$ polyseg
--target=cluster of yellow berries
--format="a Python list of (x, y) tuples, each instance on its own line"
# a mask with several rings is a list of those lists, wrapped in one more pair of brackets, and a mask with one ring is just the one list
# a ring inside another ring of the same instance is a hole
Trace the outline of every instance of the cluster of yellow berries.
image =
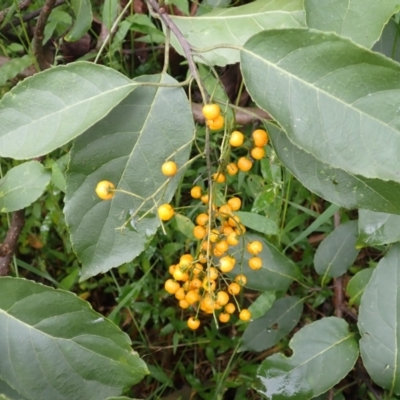
[(221, 112), (220, 107), (216, 104), (208, 104), (203, 107), (202, 111), (204, 118), (205, 116), (207, 126), (212, 130), (218, 130), (223, 128), (224, 124), (224, 118), (221, 114)]

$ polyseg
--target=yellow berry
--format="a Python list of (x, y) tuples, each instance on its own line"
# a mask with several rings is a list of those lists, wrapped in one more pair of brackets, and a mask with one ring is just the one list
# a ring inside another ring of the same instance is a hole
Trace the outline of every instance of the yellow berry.
[(190, 329), (194, 330), (198, 329), (200, 325), (200, 320), (198, 319), (193, 318), (195, 317), (190, 317), (187, 321), (187, 325)]
[(165, 281), (164, 287), (166, 291), (170, 294), (175, 294), (178, 290), (180, 287), (179, 283), (171, 279), (169, 279)]
[(262, 243), (259, 241), (252, 241), (247, 244), (247, 250), (250, 254), (255, 255), (259, 254), (262, 250)]
[(214, 173), (212, 176), (213, 180), (218, 183), (224, 183), (226, 180), (225, 175), (223, 173), (219, 172), (218, 173)]
[(191, 197), (197, 199), (201, 198), (202, 194), (202, 190), (200, 186), (193, 186), (191, 190)]
[(237, 295), (240, 292), (241, 288), (239, 284), (235, 282), (232, 282), (228, 287), (228, 292), (233, 295)]
[(209, 291), (214, 291), (216, 287), (216, 283), (215, 280), (211, 280), (206, 277), (207, 278), (204, 278), (202, 286), (204, 290)]
[(249, 321), (251, 318), (251, 312), (247, 309), (243, 309), (240, 311), (239, 318), (240, 320), (245, 321)]
[(197, 291), (193, 289), (194, 290), (190, 290), (186, 293), (185, 300), (190, 304), (191, 304), (195, 303), (200, 300), (200, 296), (198, 292)]
[(235, 246), (239, 243), (239, 239), (237, 237), (238, 235), (234, 232), (230, 232), (232, 233), (229, 233), (226, 239), (227, 243), (231, 246)]
[(245, 286), (247, 282), (247, 278), (244, 274), (240, 274), (236, 276), (235, 280), (239, 285), (244, 286)]
[(189, 282), (189, 289), (192, 290), (200, 289), (202, 286), (202, 281), (196, 277)]
[(239, 158), (237, 165), (240, 170), (244, 172), (245, 172), (249, 171), (252, 167), (252, 162), (249, 158), (245, 157), (240, 157), (242, 158)]
[(225, 256), (220, 259), (220, 270), (225, 273), (232, 271), (234, 267), (236, 262), (235, 258), (234, 258), (230, 256)]
[(184, 300), (186, 295), (185, 296), (185, 291), (182, 287), (180, 288), (179, 288), (175, 294), (175, 298), (179, 300)]
[(201, 196), (201, 200), (204, 204), (208, 204), (209, 198), (208, 194), (205, 194)]
[(256, 160), (260, 160), (264, 158), (266, 154), (265, 149), (262, 147), (254, 147), (251, 151), (251, 156)]
[(196, 276), (200, 274), (204, 269), (204, 268), (200, 263), (196, 263), (193, 268), (192, 273)]
[(237, 197), (232, 197), (232, 198), (228, 200), (227, 204), (231, 207), (232, 211), (236, 211), (240, 209), (241, 205), (241, 199)]
[(249, 259), (248, 263), (250, 268), (254, 270), (258, 270), (258, 269), (262, 268), (262, 259), (258, 257), (253, 257)]
[(236, 307), (233, 303), (229, 303), (225, 305), (225, 312), (230, 313), (228, 314), (233, 314), (235, 312), (236, 308)]
[(205, 226), (208, 222), (209, 221), (209, 217), (208, 214), (204, 213), (200, 213), (196, 218), (196, 223), (201, 226)]
[(158, 214), (161, 220), (163, 221), (167, 221), (171, 219), (174, 215), (174, 211), (171, 205), (169, 204), (164, 204), (158, 207)]
[(213, 267), (211, 267), (208, 269), (207, 276), (210, 280), (215, 280), (217, 279), (219, 274), (217, 269)]
[(113, 198), (115, 193), (115, 185), (109, 181), (103, 180), (98, 183), (96, 187), (95, 191), (98, 197), (103, 200), (109, 200)]
[(219, 234), (218, 230), (214, 229), (210, 232), (210, 236), (209, 238), (210, 242), (215, 243), (219, 238)]
[(183, 299), (179, 301), (179, 304), (180, 308), (185, 309), (189, 308), (190, 304), (186, 299)]
[(226, 218), (232, 214), (232, 209), (230, 205), (229, 204), (225, 204), (221, 206), (220, 206), (218, 210), (219, 215)]
[(211, 130), (219, 130), (223, 128), (224, 124), (224, 118), (221, 114), (214, 119), (207, 119), (206, 122), (208, 126)]
[(219, 321), (223, 323), (227, 323), (230, 319), (230, 314), (228, 313), (221, 313), (218, 318), (219, 318)]
[(161, 168), (162, 172), (165, 176), (171, 177), (175, 175), (177, 172), (178, 168), (175, 162), (173, 161), (168, 161), (164, 163)]
[(196, 225), (193, 230), (193, 234), (195, 238), (200, 240), (204, 238), (205, 237), (207, 233), (205, 228), (203, 226), (197, 225)]
[(215, 249), (219, 252), (225, 253), (228, 250), (229, 246), (226, 240), (221, 240), (215, 244)]
[(220, 114), (220, 107), (216, 104), (206, 104), (202, 109), (202, 113), (206, 120), (213, 120), (219, 116)]
[(229, 142), (231, 146), (236, 147), (238, 147), (242, 145), (244, 141), (244, 134), (239, 131), (233, 131), (231, 134)]
[(252, 134), (255, 146), (260, 147), (261, 147), (265, 146), (268, 142), (268, 135), (266, 131), (261, 129), (257, 129)]
[(227, 292), (223, 291), (219, 291), (216, 296), (216, 303), (222, 306), (226, 305), (229, 301), (229, 296)]
[(232, 176), (237, 174), (239, 169), (238, 170), (238, 165), (237, 167), (236, 163), (230, 163), (226, 166), (226, 170), (228, 174)]

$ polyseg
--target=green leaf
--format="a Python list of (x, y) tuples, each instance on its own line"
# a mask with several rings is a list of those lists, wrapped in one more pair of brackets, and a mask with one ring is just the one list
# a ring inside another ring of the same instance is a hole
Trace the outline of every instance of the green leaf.
[(28, 206), (39, 198), (42, 194), (50, 181), (51, 177), (50, 171), (46, 170), (42, 164), (36, 161), (30, 161), (14, 167), (7, 172), (4, 178), (0, 179), (0, 212), (9, 212), (22, 209)]
[(383, 54), (387, 57), (392, 58), (399, 63), (400, 59), (400, 42), (398, 41), (398, 37), (400, 33), (399, 30), (399, 24), (392, 19), (390, 19), (387, 25), (386, 25), (378, 42), (376, 42), (372, 49), (374, 51), (379, 52)]
[[(143, 251), (160, 224), (156, 210), (157, 205), (170, 201), (176, 189), (189, 156), (194, 132), (194, 125), (190, 105), (182, 87), (147, 86), (139, 87), (101, 121), (78, 138), (71, 152), (71, 158), (67, 178), (67, 189), (65, 203), (66, 220), (70, 230), (73, 247), (83, 265), (81, 280), (109, 270), (133, 259)], [(117, 192), (113, 199), (108, 201), (100, 200), (95, 193), (97, 183), (103, 180), (111, 181), (117, 187)], [(161, 171), (161, 165), (168, 159), (175, 161), (180, 169), (177, 175), (170, 179), (164, 176)], [(167, 75), (143, 76), (144, 81), (159, 84), (173, 85), (177, 82)]]
[(146, 366), (137, 353), (132, 351), (129, 337), (110, 321), (93, 310), (88, 303), (69, 292), (53, 289), (24, 279), (5, 277), (0, 280), (0, 354), (0, 378), (28, 399), (66, 399), (98, 400), (120, 395), (124, 389), (140, 381), (148, 372)]
[(175, 224), (177, 230), (187, 237), (192, 240), (196, 240), (193, 233), (193, 230), (195, 226), (191, 219), (183, 215), (177, 214), (176, 214), (173, 221), (171, 222)]
[(348, 374), (353, 367), (358, 357), (358, 346), (353, 334), (348, 332), (348, 324), (342, 319), (334, 317), (328, 317), (315, 322), (304, 327), (294, 335), (289, 344), (294, 354), (289, 358), (281, 354), (276, 354), (266, 359), (261, 365), (257, 373), (256, 389), (268, 399), (279, 400), (289, 399), (294, 400), (308, 400), (323, 393), (332, 387)]
[[(253, 289), (262, 291), (273, 290), (286, 290), (293, 280), (299, 280), (300, 272), (297, 267), (293, 262), (278, 251), (274, 246), (258, 235), (249, 233), (245, 233), (237, 246), (230, 248), (231, 255), (235, 257), (236, 261), (235, 268), (227, 275), (234, 276), (242, 273), (246, 275), (247, 279), (246, 287)], [(252, 270), (248, 265), (248, 259), (253, 256), (245, 250), (247, 242), (259, 240), (263, 246), (261, 253), (257, 255), (263, 260), (262, 268), (258, 270)]]
[(105, 0), (104, 3), (102, 13), (102, 19), (103, 23), (109, 32), (111, 29), (117, 16), (118, 10), (118, 1), (116, 0)]
[(252, 319), (257, 319), (261, 317), (271, 308), (275, 301), (276, 297), (275, 292), (273, 291), (265, 291), (260, 294), (253, 303), (249, 306), (249, 310), (251, 313)]
[(242, 344), (238, 351), (262, 351), (272, 347), (290, 332), (297, 324), (301, 316), (303, 308), (303, 300), (296, 297), (289, 296), (280, 299), (275, 302), (270, 310), (262, 317), (251, 321), (245, 331), (242, 338)]
[(236, 215), (239, 216), (241, 223), (248, 228), (255, 230), (255, 231), (269, 235), (278, 235), (278, 227), (275, 221), (271, 220), (271, 219), (261, 215), (255, 213), (247, 212), (235, 212)]
[(4, 95), (0, 102), (0, 157), (8, 157), (18, 159), (26, 159), (40, 156), (46, 154), (68, 142), (82, 133), (103, 117), (133, 90), (137, 87), (137, 83), (133, 82), (121, 74), (112, 69), (86, 62), (77, 62), (64, 66), (60, 66), (52, 68), (26, 79)]
[(91, 4), (90, 0), (71, 0), (71, 5), (75, 15), (75, 21), (70, 31), (65, 35), (64, 40), (71, 42), (77, 41), (81, 38), (87, 33), (91, 26), (93, 17), (92, 18), (92, 13)]
[(397, 105), (400, 101), (400, 65), (381, 55), (370, 51), (334, 34), (302, 29), (266, 31), (256, 35), (247, 42), (241, 54), (241, 66), (246, 86), (254, 101), (262, 108), (270, 113), (284, 129), (293, 143), (302, 149), (331, 166), (361, 176), (399, 182), (400, 159), (398, 154), (400, 147), (400, 136), (397, 127)]
[(386, 213), (380, 213), (364, 210), (359, 210), (359, 237), (357, 241), (357, 246), (362, 247), (387, 244), (396, 242), (400, 240), (400, 216)]
[(358, 233), (358, 225), (357, 221), (350, 221), (340, 225), (321, 242), (314, 256), (314, 266), (317, 273), (322, 276), (322, 286), (327, 277), (331, 277), (334, 278), (343, 275), (352, 266), (360, 250), (356, 248), (356, 244)]
[(3, 86), (7, 81), (7, 80), (11, 79), (15, 77), (25, 69), (29, 67), (33, 64), (33, 59), (31, 55), (26, 55), (20, 58), (14, 58), (2, 65), (0, 69), (0, 86)]
[[(239, 62), (239, 52), (235, 49), (223, 48), (223, 44), (242, 46), (250, 37), (263, 30), (277, 28), (292, 28), (305, 26), (305, 14), (302, 0), (258, 0), (241, 6), (223, 9), (217, 8), (206, 14), (193, 17), (185, 17), (171, 16), (171, 18), (188, 41), (193, 47), (201, 49), (213, 46), (222, 46), (220, 48), (200, 54), (201, 58), (196, 57), (196, 61), (212, 65), (222, 66)], [(179, 53), (183, 55), (182, 49), (175, 36), (171, 34), (171, 43)]]
[(373, 268), (368, 268), (360, 271), (355, 275), (351, 278), (347, 285), (346, 290), (347, 293), (350, 298), (349, 303), (350, 306), (354, 304), (359, 305), (361, 301), (361, 297), (364, 292), (365, 288), (370, 280), (373, 272)]
[(382, 211), (392, 213), (400, 214), (400, 184), (392, 181), (384, 181), (376, 179), (370, 179), (360, 176), (350, 174), (340, 169), (331, 167), (327, 164), (316, 159), (315, 157), (296, 146), (290, 141), (284, 131), (268, 123), (268, 130), (275, 150), (280, 160), (290, 171), (306, 188), (327, 200), (348, 209), (357, 208), (363, 208), (375, 211)]
[(365, 367), (374, 382), (393, 393), (400, 394), (400, 372), (398, 367), (400, 362), (399, 348), (400, 344), (398, 330), (400, 319), (400, 302), (398, 293), (400, 285), (400, 244), (394, 244), (384, 258), (382, 258), (373, 272), (370, 280), (362, 296), (359, 312), (358, 325), (361, 336), (360, 344), (361, 356)]
[(1, 396), (0, 394), (0, 400), (29, 400), (21, 395), (7, 384), (7, 383), (0, 379), (0, 390)]
[(354, 42), (366, 47), (371, 48), (381, 35), (383, 28), (391, 16), (400, 10), (400, 2), (397, 0), (385, 0), (378, 2), (374, 0), (305, 0), (305, 6), (307, 18), (307, 26), (313, 28), (329, 32), (334, 32), (342, 36), (346, 36)]
[(189, 4), (188, 0), (166, 0), (165, 4), (167, 5), (171, 5), (170, 4), (174, 5), (181, 11), (186, 15), (189, 15)]

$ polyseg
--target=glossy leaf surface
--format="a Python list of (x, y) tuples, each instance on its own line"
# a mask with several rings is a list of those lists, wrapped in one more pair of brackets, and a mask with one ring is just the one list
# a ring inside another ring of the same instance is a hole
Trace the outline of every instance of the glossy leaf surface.
[(24, 397), (31, 399), (51, 399), (55, 400), (86, 399), (98, 400), (121, 394), (123, 389), (140, 381), (148, 372), (145, 364), (138, 355), (131, 350), (129, 337), (110, 321), (93, 310), (88, 303), (80, 299), (72, 293), (54, 289), (23, 279), (5, 277), (0, 280), (0, 354), (0, 378), (20, 393)]
[(360, 347), (362, 359), (366, 369), (375, 383), (395, 394), (400, 394), (400, 373), (399, 369), (400, 359), (399, 351), (400, 343), (398, 328), (400, 320), (400, 302), (399, 298), (400, 276), (400, 244), (394, 244), (375, 269), (369, 282), (362, 295), (358, 321), (358, 326), (361, 334)]
[(323, 281), (328, 277), (337, 277), (343, 275), (354, 262), (359, 252), (356, 248), (356, 244), (358, 233), (358, 221), (350, 221), (340, 225), (321, 242), (314, 256), (314, 266), (317, 273), (323, 276), (322, 281)]
[(359, 210), (359, 237), (357, 243), (357, 245), (361, 247), (393, 243), (400, 240), (400, 216), (391, 214), (374, 212), (366, 210)]
[(257, 390), (268, 399), (279, 400), (289, 399), (294, 400), (308, 400), (323, 393), (332, 387), (348, 374), (353, 367), (358, 357), (358, 346), (353, 334), (349, 332), (347, 323), (342, 319), (334, 317), (328, 317), (315, 322), (304, 327), (294, 335), (289, 344), (294, 353), (289, 359), (282, 354), (275, 354), (264, 361), (257, 372)]
[(380, 211), (400, 214), (400, 184), (392, 181), (384, 181), (376, 179), (371, 179), (351, 174), (340, 169), (331, 167), (293, 144), (288, 138), (284, 131), (268, 123), (268, 130), (275, 150), (280, 160), (305, 187), (325, 199), (333, 203), (348, 209), (359, 208), (363, 208), (375, 211)]
[[(303, 1), (299, 0), (259, 0), (241, 6), (229, 8), (217, 8), (209, 13), (193, 17), (185, 17), (171, 16), (173, 21), (191, 45), (196, 48), (201, 49), (219, 45), (222, 47), (201, 54), (201, 58), (196, 58), (197, 61), (213, 65), (222, 66), (239, 62), (239, 51), (235, 49), (222, 48), (224, 44), (241, 46), (252, 36), (265, 29), (284, 28), (291, 28), (305, 26), (305, 15)], [(183, 54), (181, 47), (172, 34), (172, 44), (179, 53)]]
[(36, 74), (32, 77), (26, 79), (17, 85), (0, 100), (0, 157), (9, 157), (17, 159), (26, 159), (40, 156), (46, 154), (68, 142), (82, 133), (102, 118), (134, 89), (138, 85), (126, 77), (112, 69), (86, 62), (78, 62), (63, 66), (59, 66)]
[(28, 206), (41, 196), (51, 179), (51, 173), (44, 168), (42, 164), (36, 161), (29, 161), (13, 168), (7, 172), (3, 179), (0, 179), (0, 212), (9, 212), (22, 209)]
[(371, 48), (381, 35), (383, 28), (391, 16), (400, 10), (400, 2), (397, 0), (382, 0), (378, 2), (374, 0), (305, 0), (305, 7), (307, 14), (307, 26), (313, 28), (330, 32), (335, 32), (340, 35), (348, 37), (353, 41), (365, 47)]
[(332, 167), (339, 168), (351, 174), (400, 182), (400, 145), (399, 122), (397, 114), (397, 105), (400, 101), (400, 65), (381, 55), (360, 47), (345, 39), (334, 34), (305, 29), (268, 30), (252, 37), (246, 44), (241, 54), (241, 66), (246, 86), (255, 102), (275, 118), (288, 135), (290, 140), (299, 147)]
[[(193, 116), (185, 93), (181, 87), (143, 86), (136, 90), (100, 122), (90, 129), (76, 141), (71, 153), (71, 158), (67, 178), (67, 187), (65, 212), (67, 222), (70, 228), (73, 246), (83, 266), (81, 279), (85, 279), (129, 261), (141, 253), (160, 225), (157, 210), (158, 205), (169, 202), (172, 198), (189, 156), (194, 130)], [(112, 200), (104, 201), (96, 196), (95, 189), (98, 181), (107, 180), (113, 183), (118, 190)], [(162, 174), (161, 166), (168, 159), (175, 161), (180, 169), (177, 175), (170, 179)], [(177, 82), (167, 75), (143, 76), (146, 82), (173, 84)], [(175, 119), (179, 114), (179, 125)]]
[(360, 305), (361, 301), (361, 297), (371, 277), (373, 272), (373, 268), (367, 268), (360, 271), (350, 279), (348, 283), (346, 288), (346, 292), (350, 298), (349, 303), (350, 306), (354, 304)]
[(260, 318), (252, 320), (248, 325), (242, 337), (242, 344), (238, 351), (263, 351), (273, 346), (277, 343), (293, 329), (297, 324), (301, 316), (303, 308), (303, 300), (296, 297), (289, 296), (277, 300), (266, 314)]
[(238, 212), (234, 213), (240, 218), (240, 222), (245, 226), (258, 232), (263, 233), (267, 235), (278, 235), (278, 227), (275, 221), (271, 219), (261, 215), (255, 213), (245, 212)]

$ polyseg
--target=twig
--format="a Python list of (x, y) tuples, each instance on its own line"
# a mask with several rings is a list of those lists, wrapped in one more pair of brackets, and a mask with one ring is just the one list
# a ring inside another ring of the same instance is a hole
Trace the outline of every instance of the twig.
[(46, 0), (46, 2), (40, 13), (35, 29), (32, 44), (33, 48), (33, 52), (36, 58), (38, 64), (41, 70), (49, 69), (49, 66), (45, 59), (43, 48), (44, 30), (49, 16), (55, 5), (56, 0)]
[(193, 77), (196, 81), (198, 85), (200, 91), (202, 95), (203, 102), (206, 103), (207, 101), (207, 96), (205, 92), (201, 83), (201, 79), (193, 58), (192, 49), (190, 45), (178, 28), (172, 20), (169, 15), (166, 11), (164, 7), (160, 7), (156, 0), (147, 0), (155, 12), (169, 29), (174, 33), (179, 43), (180, 44), (188, 62), (189, 69)]
[(0, 276), (4, 276), (8, 275), (9, 271), (9, 266), (11, 262), (12, 257), (15, 252), (17, 246), (18, 238), (22, 229), (24, 225), (25, 219), (25, 210), (18, 210), (13, 213), (10, 226), (7, 233), (5, 240), (0, 246)]
[[(26, 8), (31, 4), (32, 0), (22, 0), (19, 4), (18, 2), (17, 10), (21, 11), (22, 10)], [(9, 7), (5, 9), (4, 8), (1, 12), (0, 10), (0, 24), (4, 20), (6, 15), (9, 13), (12, 8), (13, 7)]]
[[(343, 314), (342, 305), (343, 307), (343, 277), (341, 276), (334, 279), (334, 298), (335, 316), (339, 318), (342, 318)], [(337, 228), (340, 224), (340, 215), (339, 211), (336, 211), (334, 215), (334, 227)]]
[[(25, 22), (27, 22), (37, 17), (41, 12), (44, 7), (43, 7), (25, 15), (20, 19), (15, 19), (6, 25), (2, 28), (1, 28), (0, 32), (4, 33), (11, 29), (11, 28), (16, 27), (20, 25)], [(64, 4), (65, 0), (57, 0), (55, 3), (53, 8), (55, 8), (63, 4)]]

